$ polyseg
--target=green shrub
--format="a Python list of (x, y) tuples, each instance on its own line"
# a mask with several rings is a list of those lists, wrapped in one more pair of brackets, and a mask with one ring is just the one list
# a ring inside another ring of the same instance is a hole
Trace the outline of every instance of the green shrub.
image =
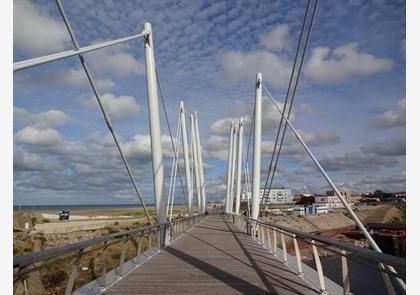
[(63, 284), (67, 277), (67, 273), (62, 269), (50, 269), (52, 270), (47, 270), (47, 272), (41, 276), (41, 281), (45, 288), (49, 289), (53, 289), (58, 287)]
[(36, 222), (38, 221), (36, 217), (31, 217), (31, 222), (32, 226), (35, 226)]

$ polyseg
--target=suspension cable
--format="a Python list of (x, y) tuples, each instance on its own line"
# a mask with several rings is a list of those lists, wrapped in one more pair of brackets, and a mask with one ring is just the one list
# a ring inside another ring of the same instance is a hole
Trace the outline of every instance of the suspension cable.
[[(310, 39), (313, 29), (314, 22), (317, 11), (319, 0), (315, 0), (313, 11), (310, 22), (304, 47), (297, 74), (294, 86), (290, 103), (288, 111), (287, 118), (288, 119), (290, 118), (291, 112), (293, 105), (297, 88), (299, 81), (301, 72), (309, 43)], [(284, 126), (281, 139), (279, 148), (277, 152), (276, 158), (268, 190), (268, 196), (271, 190), (279, 158), (283, 144), (287, 127), (287, 125), (285, 122)], [(263, 88), (267, 90), (267, 89), (263, 84)], [(267, 202), (269, 200), (266, 200), (266, 204)], [(283, 115), (282, 118), (283, 120)]]
[[(90, 84), (101, 110), (104, 117), (105, 121), (112, 136), (125, 166), (135, 190), (142, 206), (146, 214), (148, 220), (150, 224), (153, 224), (152, 220), (149, 214), (142, 197), (141, 192), (135, 180), (129, 165), (120, 146), (119, 142), (113, 129), (111, 121), (106, 111), (103, 106), (98, 89), (97, 88), (87, 64), (83, 55), (84, 54), (78, 54), (80, 60), (82, 65)], [(79, 44), (73, 31), (70, 25), (69, 21), (62, 5), (61, 0), (55, 0), (65, 25), (70, 36), (75, 50), (79, 50), (80, 48)]]
[[(157, 66), (155, 66), (155, 70), (157, 81), (159, 91), (164, 111), (166, 121), (169, 134), (171, 139), (171, 143), (174, 155), (176, 154), (174, 141), (173, 138), (171, 130), (168, 116), (165, 101), (162, 90), (160, 80), (158, 73)], [(184, 188), (181, 171), (178, 165), (177, 167), (178, 173), (180, 177), (179, 179), (180, 179), (181, 186), (183, 193), (185, 202), (187, 205), (187, 197)]]
[[(294, 76), (295, 76), (295, 70), (298, 58), (302, 40), (306, 25), (308, 13), (309, 11), (311, 0), (307, 0), (303, 23), (302, 24), (299, 36), (296, 50), (293, 63), (292, 69), (289, 80), (288, 85), (285, 101), (283, 107), (283, 114), (285, 111), (287, 104)], [(262, 205), (265, 199), (270, 196), (265, 197), (265, 194), (268, 183), (272, 169), (272, 166), (275, 155), (280, 134), (283, 123), (283, 117), (281, 117), (280, 120), (277, 132), (274, 146), (273, 150), (269, 164), (263, 192), (263, 195), (261, 199), (260, 206), (260, 210)]]
[[(179, 144), (180, 124), (180, 111), (178, 114), (178, 118), (176, 134), (176, 138), (177, 142), (176, 147), (176, 153), (173, 158), (171, 170), (170, 184), (168, 194), (167, 202), (166, 215), (168, 216), (171, 199), (174, 194), (175, 190), (176, 176), (176, 171), (177, 173), (176, 167), (178, 164), (178, 158)], [(171, 221), (171, 215), (168, 220)]]
[[(254, 103), (252, 117), (251, 122), (251, 126), (248, 138), (248, 142), (247, 146), (246, 157), (244, 157), (247, 168), (248, 166), (249, 160), (250, 145), (251, 143), (252, 133), (254, 126), (255, 107), (255, 100)], [(243, 192), (243, 188), (244, 184), (242, 184), (241, 192), (242, 190)], [(244, 135), (244, 139), (245, 141), (245, 137)]]

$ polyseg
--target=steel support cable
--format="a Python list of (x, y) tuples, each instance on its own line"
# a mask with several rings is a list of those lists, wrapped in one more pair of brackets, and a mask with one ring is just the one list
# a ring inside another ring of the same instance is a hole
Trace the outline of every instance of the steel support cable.
[[(177, 169), (175, 169), (174, 172), (175, 176), (174, 177), (173, 187), (171, 204), (170, 215), (170, 222), (172, 219), (173, 211), (173, 207), (175, 195), (176, 177), (177, 173)], [(179, 131), (177, 138), (176, 157), (176, 159), (175, 166), (178, 167), (179, 159), (179, 150), (181, 131), (180, 133)], [(181, 127), (181, 115), (180, 113), (179, 119), (179, 123), (178, 130), (180, 131)]]
[(142, 33), (118, 39), (112, 41), (108, 41), (91, 45), (81, 48), (78, 50), (70, 50), (49, 55), (35, 58), (27, 60), (20, 61), (13, 64), (13, 72), (44, 64), (62, 59), (84, 53), (92, 52), (92, 51), (100, 49), (118, 44), (124, 42), (139, 38), (145, 35), (143, 31)]
[[(175, 155), (176, 154), (175, 147), (171, 130), (168, 116), (165, 102), (159, 76), (158, 73), (157, 67), (155, 67), (155, 70), (157, 81), (159, 91), (163, 107), (166, 121), (168, 129), (169, 134), (171, 139), (171, 143), (174, 154)], [(177, 166), (178, 173), (180, 176), (180, 181), (184, 197), (185, 201), (186, 205), (187, 203), (187, 197), (185, 192), (183, 183), (182, 179), (182, 175), (179, 166)]]
[[(254, 100), (253, 111), (251, 121), (251, 126), (248, 138), (248, 142), (247, 146), (246, 157), (244, 157), (246, 165), (248, 168), (249, 158), (250, 145), (251, 143), (252, 133), (254, 125), (255, 107), (255, 102)], [(244, 184), (242, 184), (242, 186), (241, 190), (243, 191), (243, 188)], [(245, 141), (245, 136), (244, 139)]]
[[(171, 174), (170, 179), (170, 183), (167, 202), (166, 215), (168, 216), (171, 199), (172, 195), (173, 195), (175, 190), (176, 174), (176, 167), (178, 164), (179, 141), (180, 129), (180, 111), (178, 114), (178, 118), (176, 135), (177, 143), (176, 148), (176, 152), (174, 155), (172, 163)], [(169, 221), (171, 221), (171, 217), (170, 216)]]
[[(366, 229), (363, 224), (345, 200), (337, 188), (311, 151), (304, 141), (301, 136), (293, 126), (289, 119), (285, 118), (286, 123), (287, 123), (295, 136), (309, 155), (327, 182), (335, 192), (338, 197), (344, 206), (350, 214), (352, 218), (360, 229), (365, 237), (369, 242), (372, 248), (377, 252), (382, 253), (382, 251), (371, 236)], [(268, 90), (263, 86), (267, 92), (272, 102), (276, 107), (281, 116), (285, 117), (284, 113), (282, 113), (279, 106), (277, 102)], [(395, 278), (398, 284), (398, 287), (402, 288), (405, 291), (406, 288), (405, 283), (401, 278)], [(389, 272), (397, 273), (393, 266), (387, 265), (385, 266), (391, 271)]]
[[(88, 79), (97, 101), (99, 105), (109, 130), (113, 138), (119, 152), (130, 178), (141, 204), (146, 214), (148, 220), (150, 224), (153, 224), (152, 220), (149, 214), (142, 197), (139, 187), (138, 187), (128, 163), (121, 148), (115, 133), (113, 129), (111, 121), (107, 113), (104, 108), (98, 91), (95, 83), (83, 55), (82, 54), (78, 54), (80, 61)], [(61, 0), (56, 0), (57, 5), (71, 39), (74, 46), (75, 50), (79, 50), (80, 48), (77, 40), (68, 20), (67, 16), (62, 5)]]
[[(292, 69), (289, 80), (288, 85), (285, 101), (283, 107), (283, 113), (285, 112), (288, 101), (289, 96), (292, 85), (293, 79), (295, 75), (295, 70), (303, 37), (307, 21), (308, 14), (310, 6), (311, 0), (307, 0), (307, 2), (303, 21), (299, 36), (296, 50), (293, 63)], [(265, 199), (268, 199), (269, 194), (265, 198), (265, 194), (269, 180), (272, 169), (272, 164), (276, 153), (279, 137), (283, 123), (283, 117), (280, 118), (279, 126), (277, 132), (274, 146), (270, 161), (268, 168), (267, 176), (265, 182), (263, 193), (260, 204), (260, 210), (262, 210), (262, 206)]]
[[(246, 167), (248, 167), (245, 169), (248, 169), (250, 145), (251, 143), (252, 133), (254, 126), (255, 108), (255, 102), (254, 100), (253, 109), (250, 128), (248, 139), (247, 149), (246, 153), (246, 157), (244, 157)], [(249, 216), (250, 212), (249, 200), (247, 200), (248, 204), (248, 215), (246, 216)], [(249, 185), (250, 185), (249, 172), (248, 170), (248, 177)], [(241, 191), (243, 191), (244, 184), (242, 184)], [(250, 187), (248, 188), (250, 191)], [(244, 139), (242, 140), (245, 140), (245, 136)]]
[[(287, 119), (291, 118), (290, 117), (291, 113), (300, 76), (304, 61), (309, 43), (312, 31), (317, 10), (319, 2), (319, 0), (315, 0), (314, 8), (312, 13), (310, 22), (304, 47), (297, 74), (289, 106), (287, 115)], [(287, 127), (287, 125), (285, 122), (284, 126), (278, 151), (277, 150), (276, 160), (275, 160), (270, 182), (268, 189), (268, 195), (270, 194), (273, 182), (277, 167), (279, 158), (284, 140)], [(264, 89), (267, 90), (264, 84), (262, 83)], [(266, 200), (265, 203), (266, 205), (268, 200)], [(284, 117), (282, 115), (282, 120)]]
[[(249, 171), (248, 164), (245, 160), (245, 151), (243, 148), (243, 159), (245, 168), (244, 171), (244, 176), (246, 184), (246, 192), (250, 192), (251, 191), (251, 187), (249, 175)], [(250, 211), (250, 207), (249, 200), (248, 196), (246, 194), (247, 200), (247, 210)], [(245, 147), (245, 138), (243, 138), (243, 144)], [(242, 186), (242, 192), (244, 191)]]

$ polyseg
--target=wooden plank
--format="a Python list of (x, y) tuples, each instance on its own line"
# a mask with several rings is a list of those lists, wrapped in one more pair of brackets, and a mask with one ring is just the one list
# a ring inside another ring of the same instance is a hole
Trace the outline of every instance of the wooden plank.
[(166, 248), (162, 249), (158, 255), (130, 274), (104, 293), (109, 294), (127, 295), (134, 294), (317, 294), (317, 292), (291, 270), (234, 225), (220, 216), (209, 216), (203, 221)]

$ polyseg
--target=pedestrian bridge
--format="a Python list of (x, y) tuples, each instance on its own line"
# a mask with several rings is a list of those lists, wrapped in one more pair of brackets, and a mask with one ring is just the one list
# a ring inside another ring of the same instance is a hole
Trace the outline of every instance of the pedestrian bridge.
[[(195, 294), (372, 294), (372, 289), (377, 294), (404, 294), (398, 287), (397, 279), (405, 279), (405, 259), (344, 243), (324, 237), (251, 219), (243, 216), (213, 214), (208, 216), (202, 215), (176, 219), (164, 224), (158, 224), (101, 237), (77, 243), (20, 256), (14, 258), (14, 294)], [(42, 278), (47, 274), (59, 273), (64, 268), (66, 277), (54, 286), (51, 282), (46, 285)], [(322, 250), (337, 255), (340, 263), (331, 270), (331, 261), (318, 255)], [(313, 266), (303, 263), (301, 258), (305, 255), (313, 257)], [(392, 266), (397, 269), (397, 273), (390, 272), (386, 266)], [(361, 265), (368, 268), (369, 273), (354, 265)], [(86, 274), (86, 265), (90, 267), (90, 276)]]

